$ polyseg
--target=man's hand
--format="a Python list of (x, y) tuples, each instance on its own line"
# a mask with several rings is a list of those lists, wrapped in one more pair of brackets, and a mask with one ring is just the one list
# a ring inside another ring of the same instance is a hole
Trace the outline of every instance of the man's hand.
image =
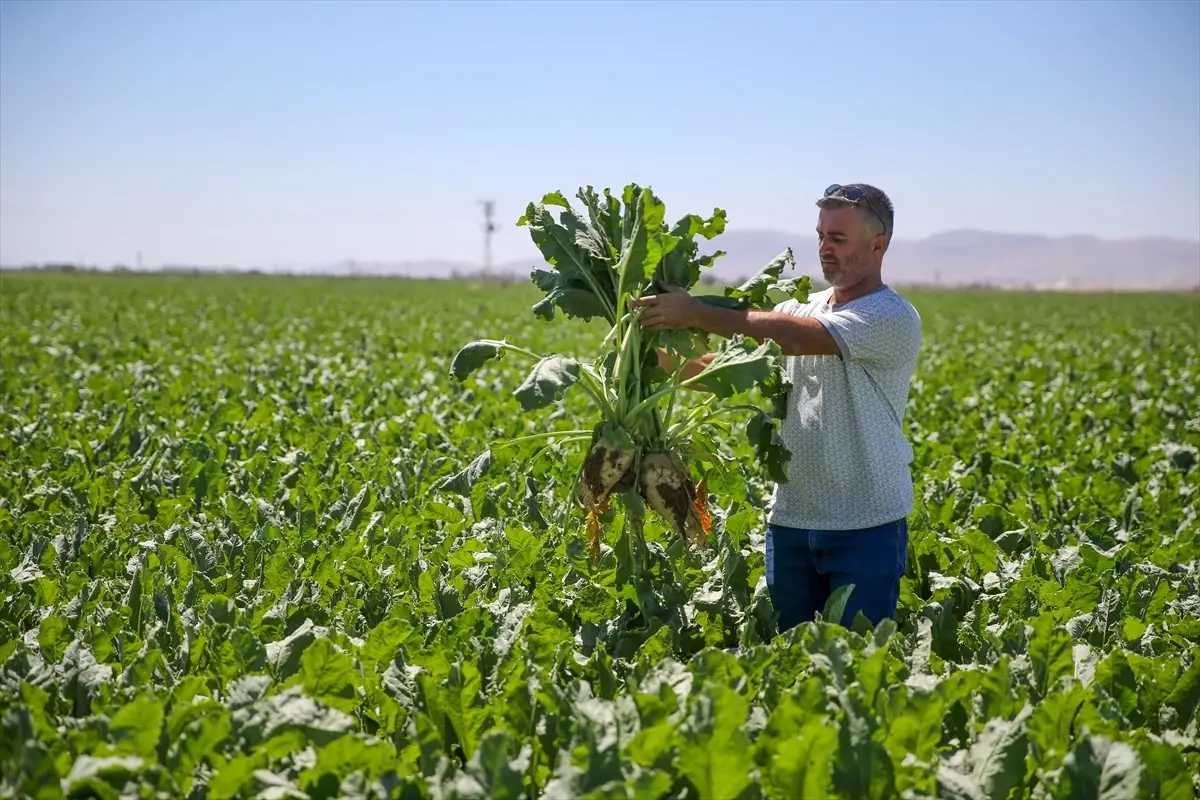
[(667, 330), (697, 327), (697, 319), (700, 302), (696, 300), (682, 287), (666, 284), (662, 289), (662, 293), (633, 299), (629, 302), (630, 308), (644, 308), (639, 320), (641, 326), (654, 330)]

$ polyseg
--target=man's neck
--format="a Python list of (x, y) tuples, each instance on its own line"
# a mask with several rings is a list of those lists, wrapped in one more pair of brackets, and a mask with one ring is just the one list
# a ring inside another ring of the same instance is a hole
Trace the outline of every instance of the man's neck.
[(880, 273), (875, 273), (850, 286), (842, 288), (835, 287), (831, 298), (833, 305), (848, 302), (869, 293), (883, 284)]

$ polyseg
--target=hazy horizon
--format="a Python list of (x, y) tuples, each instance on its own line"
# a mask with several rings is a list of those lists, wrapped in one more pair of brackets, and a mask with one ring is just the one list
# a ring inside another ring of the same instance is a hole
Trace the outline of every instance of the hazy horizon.
[(513, 225), (527, 203), (548, 191), (642, 183), (663, 197), (671, 217), (725, 208), (732, 229), (811, 234), (818, 193), (831, 182), (868, 181), (885, 188), (896, 203), (897, 241), (960, 230), (1121, 240), (1153, 236), (1200, 242), (1200, 3), (887, 3), (351, 3), (72, 2), (36, 3), (0, 0), (0, 264), (75, 262), (86, 264), (189, 264), (251, 266), (439, 260), (473, 263), (481, 261), (481, 199), (496, 200), (495, 264), (529, 258), (529, 234)]

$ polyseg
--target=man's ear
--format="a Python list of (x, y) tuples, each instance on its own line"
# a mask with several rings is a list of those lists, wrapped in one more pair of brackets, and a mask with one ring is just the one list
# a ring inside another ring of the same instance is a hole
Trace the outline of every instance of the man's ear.
[(889, 240), (886, 234), (880, 233), (872, 237), (872, 252), (876, 252), (881, 255), (885, 253), (889, 245)]

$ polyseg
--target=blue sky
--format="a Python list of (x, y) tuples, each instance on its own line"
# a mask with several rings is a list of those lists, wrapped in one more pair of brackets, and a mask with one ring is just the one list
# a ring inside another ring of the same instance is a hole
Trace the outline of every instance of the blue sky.
[(812, 231), (817, 194), (830, 182), (870, 181), (890, 192), (897, 207), (897, 237), (919, 237), (960, 227), (1118, 238), (1151, 234), (1200, 239), (1200, 2), (820, 2), (426, 2), (273, 2), (0, 0), (0, 263), (82, 258), (89, 264), (131, 263), (140, 249), (147, 264), (311, 265), (341, 260), (480, 259), (481, 197), (497, 201), (496, 261), (530, 254), (528, 235), (513, 225), (526, 203), (553, 189), (645, 183), (663, 197), (670, 216), (726, 208), (732, 226)]

